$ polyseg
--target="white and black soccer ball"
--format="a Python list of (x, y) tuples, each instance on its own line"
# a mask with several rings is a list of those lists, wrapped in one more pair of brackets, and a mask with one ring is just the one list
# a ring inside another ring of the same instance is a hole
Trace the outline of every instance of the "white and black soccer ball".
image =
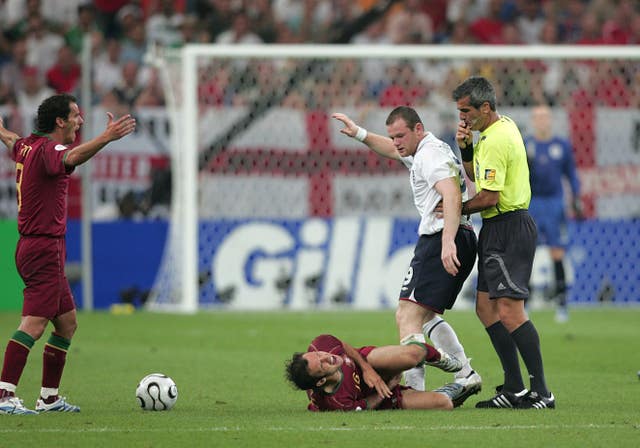
[(169, 410), (175, 405), (178, 395), (177, 387), (174, 381), (169, 377), (160, 373), (153, 373), (144, 377), (137, 386), (136, 391), (136, 397), (140, 406), (144, 410), (152, 410), (156, 411)]

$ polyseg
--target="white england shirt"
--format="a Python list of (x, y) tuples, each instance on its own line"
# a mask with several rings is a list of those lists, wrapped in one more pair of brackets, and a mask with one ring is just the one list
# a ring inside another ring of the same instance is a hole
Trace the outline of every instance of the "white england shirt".
[[(455, 153), (449, 145), (428, 132), (418, 145), (415, 156), (401, 157), (402, 162), (410, 169), (410, 181), (414, 199), (414, 203), (421, 217), (418, 231), (418, 235), (429, 235), (434, 234), (442, 230), (444, 226), (444, 219), (436, 217), (434, 210), (437, 204), (443, 199), (434, 186), (437, 182), (444, 179), (453, 177), (460, 186), (462, 195), (462, 202), (468, 200), (468, 194), (459, 152)], [(464, 214), (460, 220), (460, 224), (471, 226), (471, 220)]]

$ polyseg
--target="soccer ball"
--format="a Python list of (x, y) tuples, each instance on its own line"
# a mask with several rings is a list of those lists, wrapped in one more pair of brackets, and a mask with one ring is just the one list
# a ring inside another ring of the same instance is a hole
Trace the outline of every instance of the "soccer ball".
[(174, 381), (169, 377), (160, 373), (153, 373), (144, 377), (137, 386), (136, 391), (136, 397), (140, 406), (144, 410), (150, 410), (159, 411), (171, 409), (176, 403), (178, 395), (177, 387)]

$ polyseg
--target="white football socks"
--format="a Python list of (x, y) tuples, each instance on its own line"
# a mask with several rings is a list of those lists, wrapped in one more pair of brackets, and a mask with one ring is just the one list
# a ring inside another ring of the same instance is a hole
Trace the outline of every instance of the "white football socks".
[(466, 356), (464, 349), (452, 327), (444, 320), (440, 316), (436, 316), (432, 319), (424, 324), (422, 328), (425, 336), (430, 339), (435, 347), (441, 349), (446, 352), (465, 362), (464, 366), (460, 371), (455, 374), (456, 378), (466, 377), (470, 374), (472, 370), (469, 359)]
[[(421, 366), (413, 368), (403, 372), (404, 381), (405, 385), (419, 391), (425, 391), (425, 368), (422, 364)], [(416, 333), (418, 334), (413, 334), (406, 337), (401, 341), (401, 345), (407, 345), (413, 342), (427, 343), (424, 334)]]

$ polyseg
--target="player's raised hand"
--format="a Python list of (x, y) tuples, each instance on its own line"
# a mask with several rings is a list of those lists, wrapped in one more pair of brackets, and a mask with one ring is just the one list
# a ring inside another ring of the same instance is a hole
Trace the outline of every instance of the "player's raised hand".
[(114, 122), (114, 118), (113, 113), (107, 112), (108, 118), (107, 126), (105, 132), (109, 141), (117, 140), (131, 133), (135, 130), (136, 126), (136, 120), (129, 114), (125, 115)]
[(340, 121), (344, 124), (344, 128), (340, 130), (340, 132), (350, 137), (355, 137), (358, 130), (358, 125), (351, 119), (346, 115), (342, 113), (333, 113), (331, 117)]
[(473, 137), (472, 132), (470, 128), (465, 121), (460, 120), (458, 124), (455, 137), (457, 144), (460, 149), (464, 149), (473, 142)]

